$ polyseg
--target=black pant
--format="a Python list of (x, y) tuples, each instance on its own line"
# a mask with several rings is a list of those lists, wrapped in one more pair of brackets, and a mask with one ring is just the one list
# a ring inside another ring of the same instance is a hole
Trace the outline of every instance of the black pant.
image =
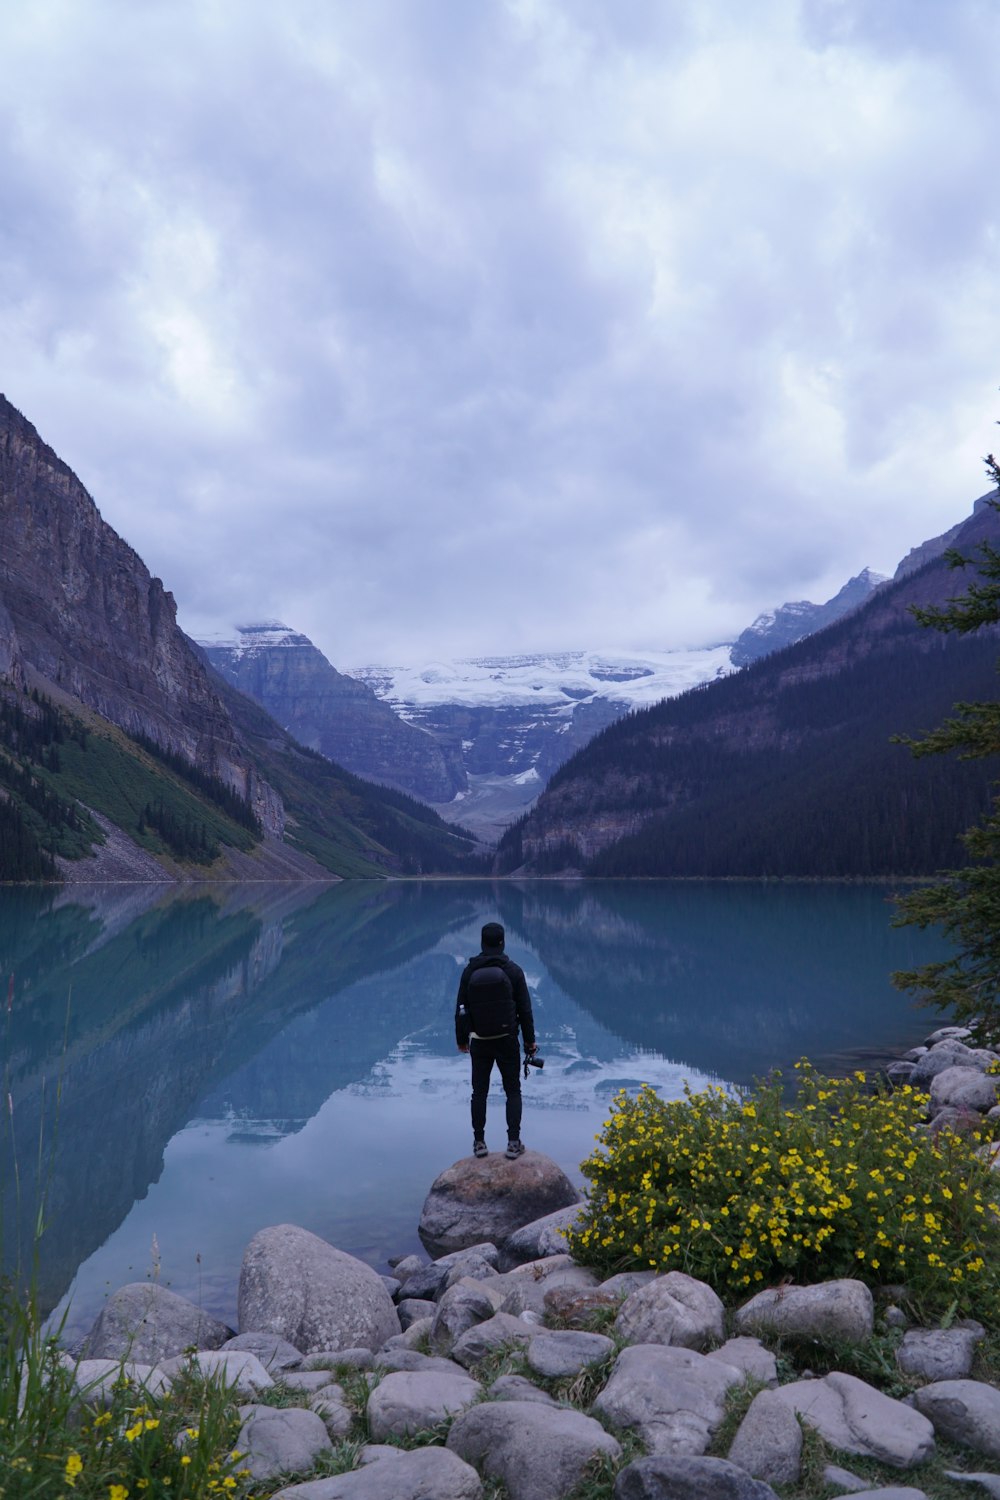
[(484, 1135), (487, 1109), (487, 1098), (491, 1073), (494, 1063), (498, 1065), (506, 1098), (506, 1118), (508, 1139), (519, 1139), (522, 1105), (520, 1082), (520, 1050), (516, 1035), (493, 1039), (471, 1038), (472, 1082), (471, 1112), (474, 1138), (480, 1138)]

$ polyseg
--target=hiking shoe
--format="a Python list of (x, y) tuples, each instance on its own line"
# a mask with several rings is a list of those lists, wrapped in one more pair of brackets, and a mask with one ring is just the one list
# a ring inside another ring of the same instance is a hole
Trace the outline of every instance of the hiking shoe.
[(473, 1155), (478, 1158), (484, 1158), (489, 1154), (487, 1146), (484, 1139), (475, 1139), (473, 1147)]
[(511, 1139), (508, 1142), (505, 1154), (506, 1158), (512, 1160), (517, 1158), (524, 1154), (526, 1149), (523, 1144), (519, 1139)]

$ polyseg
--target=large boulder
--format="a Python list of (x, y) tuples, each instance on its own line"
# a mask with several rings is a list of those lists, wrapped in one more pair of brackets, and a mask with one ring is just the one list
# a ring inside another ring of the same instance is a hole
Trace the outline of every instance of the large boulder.
[(372, 1439), (377, 1443), (405, 1438), (434, 1427), (459, 1413), (479, 1399), (482, 1394), (482, 1386), (455, 1366), (452, 1374), (430, 1371), (389, 1373), (372, 1392), (367, 1403), (367, 1418)]
[(976, 1346), (982, 1337), (974, 1328), (952, 1327), (948, 1329), (911, 1330), (906, 1333), (896, 1353), (897, 1364), (903, 1373), (918, 1377), (928, 1382), (936, 1382), (967, 1378), (972, 1368)]
[(486, 1477), (500, 1480), (511, 1500), (560, 1500), (576, 1487), (595, 1459), (603, 1455), (615, 1461), (621, 1454), (620, 1445), (595, 1420), (576, 1411), (533, 1402), (499, 1401), (474, 1406), (456, 1419), (447, 1438), (447, 1448), (478, 1467)]
[(795, 1484), (799, 1479), (803, 1438), (802, 1429), (794, 1412), (785, 1404), (776, 1399), (772, 1390), (758, 1392), (750, 1405), (730, 1446), (728, 1458), (753, 1476), (770, 1484)]
[(127, 1284), (113, 1294), (105, 1305), (84, 1342), (83, 1353), (87, 1359), (109, 1358), (156, 1364), (189, 1348), (215, 1349), (231, 1338), (234, 1331), (188, 1300), (152, 1282)]
[(653, 1454), (704, 1455), (714, 1432), (725, 1415), (727, 1391), (743, 1381), (742, 1371), (686, 1348), (663, 1345), (638, 1345), (623, 1349), (605, 1387), (593, 1403), (593, 1411), (619, 1429), (633, 1429)]
[(267, 1228), (255, 1235), (245, 1251), (240, 1278), (238, 1300), (240, 1329), (277, 1333), (305, 1353), (360, 1347), (376, 1349), (401, 1330), (393, 1302), (376, 1271), (301, 1227), (286, 1224)]
[(577, 1204), (571, 1204), (523, 1226), (508, 1237), (501, 1247), (501, 1269), (509, 1269), (516, 1265), (553, 1255), (565, 1253), (568, 1248), (564, 1230), (578, 1219), (580, 1210)]
[(284, 1473), (311, 1470), (321, 1454), (330, 1447), (330, 1439), (323, 1421), (317, 1413), (296, 1407), (283, 1409), (263, 1406), (253, 1406), (244, 1409), (245, 1419), (237, 1440), (237, 1448), (244, 1455), (243, 1463), (255, 1481), (267, 1481)]
[(524, 1225), (579, 1202), (579, 1195), (561, 1168), (548, 1157), (531, 1150), (511, 1162), (501, 1155), (491, 1155), (483, 1159), (464, 1157), (436, 1177), (423, 1206), (419, 1227), (420, 1238), (433, 1257), (460, 1250), (486, 1240), (499, 1245)]
[(874, 1306), (870, 1289), (857, 1279), (842, 1279), (809, 1286), (788, 1286), (768, 1289), (759, 1293), (737, 1311), (734, 1322), (737, 1333), (757, 1333), (862, 1342), (872, 1336), (874, 1324)]
[(616, 1332), (631, 1344), (663, 1344), (703, 1350), (708, 1344), (720, 1342), (724, 1336), (724, 1311), (722, 1302), (708, 1285), (682, 1272), (670, 1272), (631, 1293), (624, 1303), (615, 1324)]
[(997, 1079), (968, 1066), (950, 1066), (935, 1075), (931, 1081), (930, 1090), (931, 1109), (936, 1112), (945, 1107), (985, 1113), (997, 1104)]
[(657, 1456), (639, 1459), (620, 1471), (614, 1486), (614, 1500), (777, 1500), (776, 1494), (769, 1484), (754, 1478), (742, 1467), (721, 1458)]
[(786, 1404), (833, 1447), (845, 1452), (868, 1457), (901, 1469), (910, 1468), (925, 1461), (934, 1450), (934, 1430), (929, 1419), (909, 1406), (882, 1393), (855, 1377), (835, 1371), (822, 1379), (800, 1380), (778, 1388), (772, 1395)]
[(477, 1472), (453, 1453), (439, 1447), (426, 1447), (410, 1450), (384, 1445), (368, 1445), (361, 1451), (361, 1467), (345, 1473), (289, 1485), (274, 1495), (273, 1500), (431, 1500), (481, 1500), (482, 1488)]
[(1000, 1459), (1000, 1391), (988, 1383), (967, 1379), (934, 1382), (917, 1391), (913, 1397), (918, 1410), (931, 1420), (936, 1432), (946, 1440), (972, 1449), (995, 1459)]

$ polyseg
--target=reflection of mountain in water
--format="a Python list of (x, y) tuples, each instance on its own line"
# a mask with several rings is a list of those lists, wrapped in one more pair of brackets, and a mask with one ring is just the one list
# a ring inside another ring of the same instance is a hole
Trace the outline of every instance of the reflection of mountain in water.
[(928, 937), (890, 928), (891, 910), (884, 887), (844, 885), (609, 881), (557, 884), (540, 882), (498, 888), (503, 919), (530, 943), (555, 981), (597, 1020), (622, 1039), (743, 1085), (806, 1054), (821, 1062), (866, 1046), (910, 1045), (919, 1026), (911, 1003), (891, 988), (889, 973), (927, 957)]
[[(122, 928), (115, 904), (68, 905), (41, 891), (4, 892), (0, 951), (4, 974), (15, 975), (14, 1002), (4, 1026), (3, 1081), (12, 1098), (19, 1173), (14, 1174), (9, 1132), (1, 1138), (0, 1247), (7, 1267), (26, 1256), (39, 1195), (38, 1141), (43, 1138), (42, 1179), (48, 1225), (40, 1268), (42, 1301), (56, 1302), (82, 1260), (106, 1238), (160, 1174), (165, 1146), (219, 1079), (261, 1052), (295, 1015), (363, 976), (405, 962), (440, 937), (439, 910), (422, 903), (420, 887), (394, 884), (299, 888), (235, 887), (156, 894), (155, 903)], [(399, 1037), (376, 1025), (354, 1066), (365, 1070)]]
[(604, 1105), (615, 1084), (650, 1075), (672, 1086), (680, 1069), (742, 1082), (804, 1052), (821, 1058), (867, 1041), (910, 1042), (916, 1029), (909, 1004), (890, 990), (887, 972), (926, 955), (915, 934), (890, 931), (883, 893), (873, 888), (636, 883), (493, 885), (486, 882), (414, 883), (301, 888), (235, 887), (52, 894), (27, 890), (3, 892), (0, 909), (0, 974), (15, 974), (14, 1005), (3, 1023), (3, 1086), (11, 1092), (21, 1171), (19, 1213), (8, 1136), (1, 1138), (0, 1242), (8, 1265), (16, 1253), (15, 1223), (34, 1220), (38, 1132), (57, 1141), (47, 1195), (49, 1229), (43, 1241), (42, 1300), (57, 1302), (81, 1262), (102, 1244), (161, 1175), (165, 1147), (193, 1117), (229, 1122), (230, 1140), (270, 1141), (301, 1129), (336, 1091), (434, 1093), (456, 1109), (468, 1082), (454, 1050), (452, 1016), (460, 962), (478, 947), (479, 924), (501, 912), (510, 947), (531, 978), (540, 1038), (549, 1063), (543, 1078), (528, 1083), (537, 1108), (571, 1110)]

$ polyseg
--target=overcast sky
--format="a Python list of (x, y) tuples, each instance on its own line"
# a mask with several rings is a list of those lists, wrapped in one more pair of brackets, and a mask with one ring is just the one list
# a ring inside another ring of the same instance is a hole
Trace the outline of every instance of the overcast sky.
[(698, 645), (732, 638), (760, 610), (792, 598), (825, 599), (865, 564), (887, 572), (910, 546), (953, 525), (987, 487), (981, 463), (1000, 416), (1000, 4), (991, 0), (151, 0), (4, 0), (0, 23), (0, 388), (79, 474), (105, 515), (176, 595), (181, 625), (196, 635), (271, 616), (309, 633), (336, 665), (574, 647)]

